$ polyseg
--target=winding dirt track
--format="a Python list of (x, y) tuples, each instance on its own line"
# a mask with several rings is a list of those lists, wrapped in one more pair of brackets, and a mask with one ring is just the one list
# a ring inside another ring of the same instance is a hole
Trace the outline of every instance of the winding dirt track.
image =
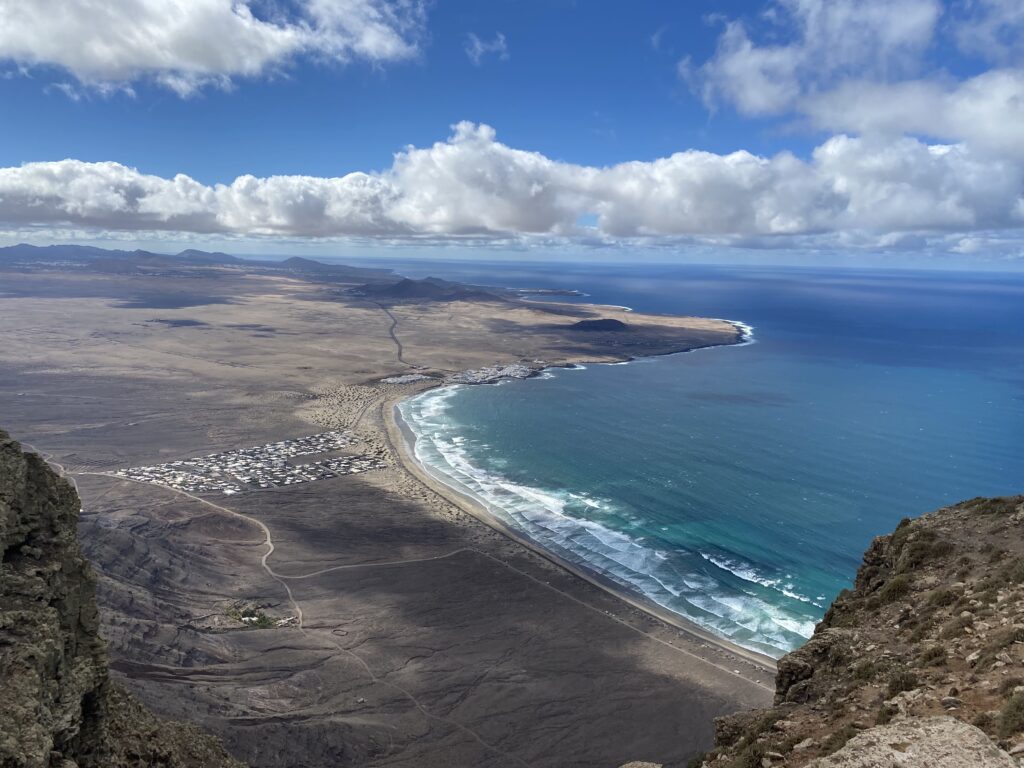
[[(175, 493), (257, 526), (264, 533), (266, 550), (259, 562), (268, 575), (280, 584), (285, 591), (297, 617), (297, 629), (308, 637), (312, 637), (304, 625), (304, 615), (301, 607), (294, 596), (288, 581), (309, 578), (335, 570), (346, 568), (398, 565), (440, 559), (458, 554), (459, 550), (437, 557), (378, 563), (355, 564), (330, 568), (298, 576), (290, 576), (279, 574), (269, 565), (268, 560), (275, 551), (275, 547), (270, 529), (261, 521), (237, 511), (182, 490), (163, 486), (155, 486)], [(332, 635), (329, 640), (337, 649), (357, 662), (364, 670), (373, 683), (384, 686), (404, 696), (427, 718), (453, 727), (467, 734), (485, 748), (517, 764), (528, 768), (529, 764), (514, 754), (509, 753), (486, 741), (474, 731), (461, 723), (430, 712), (410, 691), (396, 684), (378, 677), (364, 659), (338, 642)], [(73, 474), (99, 476), (154, 487), (152, 483), (126, 478), (108, 472), (79, 472)], [(50, 462), (58, 468), (63, 476), (68, 477), (60, 465)]]

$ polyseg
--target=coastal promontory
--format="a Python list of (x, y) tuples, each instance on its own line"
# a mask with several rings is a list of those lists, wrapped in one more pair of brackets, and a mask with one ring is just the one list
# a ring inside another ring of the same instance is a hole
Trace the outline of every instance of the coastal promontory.
[(967, 501), (912, 520), (906, 518), (892, 534), (875, 539), (865, 554), (854, 585), (835, 600), (808, 643), (779, 660), (774, 706), (717, 719), (716, 748), (691, 763), (708, 768), (802, 768), (970, 768), (1015, 766), (1024, 754), (1024, 496)]

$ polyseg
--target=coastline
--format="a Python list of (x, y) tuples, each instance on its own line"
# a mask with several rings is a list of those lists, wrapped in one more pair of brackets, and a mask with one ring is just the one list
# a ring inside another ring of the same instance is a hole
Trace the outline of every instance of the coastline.
[[(696, 648), (710, 646), (739, 667), (732, 671), (759, 685), (758, 675), (775, 675), (777, 661), (769, 656), (736, 644), (657, 604), (611, 580), (598, 572), (569, 561), (543, 546), (524, 533), (496, 517), (477, 499), (452, 486), (422, 463), (415, 455), (415, 436), (397, 408), (401, 402), (431, 390), (453, 385), (438, 381), (430, 386), (389, 398), (382, 404), (387, 438), (403, 468), (421, 483), (468, 515), (572, 575), (612, 596), (629, 607), (681, 633)], [(729, 344), (700, 345), (666, 354), (680, 354), (717, 346), (740, 346), (753, 343), (753, 327), (740, 322), (728, 320), (739, 332), (739, 339)], [(570, 365), (602, 364), (618, 365), (641, 359), (632, 357), (612, 362), (576, 361)], [(689, 651), (696, 658), (714, 664), (697, 652)], [(564, 364), (540, 369), (533, 375), (538, 375), (548, 368), (569, 367)], [(742, 670), (744, 664), (753, 669)]]
[[(727, 343), (718, 343), (696, 344), (685, 349), (635, 356), (622, 356), (612, 360), (578, 360), (533, 366), (517, 364), (508, 365), (503, 368), (521, 367), (529, 371), (524, 375), (513, 375), (502, 373), (482, 378), (476, 381), (466, 380), (437, 380), (435, 385), (408, 395), (409, 398), (418, 395), (428, 390), (457, 385), (474, 386), (499, 383), (506, 379), (524, 379), (542, 376), (546, 371), (584, 368), (588, 365), (624, 365), (638, 361), (691, 353), (701, 350), (722, 347), (739, 347), (757, 343), (754, 334), (755, 327), (740, 321), (731, 320), (720, 318), (706, 318), (708, 319), (729, 324), (739, 333), (738, 337), (735, 341)], [(629, 308), (619, 308), (625, 311), (634, 311)]]

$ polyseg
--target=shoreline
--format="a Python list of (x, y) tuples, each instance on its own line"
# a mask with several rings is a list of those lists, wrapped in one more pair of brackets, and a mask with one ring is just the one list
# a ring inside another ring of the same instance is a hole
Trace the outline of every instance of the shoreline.
[[(507, 379), (526, 379), (540, 377), (547, 371), (560, 370), (584, 369), (589, 365), (624, 365), (638, 361), (691, 353), (701, 350), (723, 347), (740, 347), (758, 343), (754, 335), (755, 327), (740, 321), (717, 318), (707, 318), (731, 325), (739, 334), (736, 341), (727, 343), (715, 343), (699, 344), (680, 350), (636, 356), (629, 356), (609, 361), (582, 360), (533, 366), (523, 365), (530, 370), (527, 376), (498, 375), (478, 381), (456, 381), (437, 379), (436, 384), (426, 389), (407, 395), (412, 397), (431, 389), (453, 386), (477, 386), (498, 384)], [(623, 308), (627, 311), (633, 311), (628, 308)]]
[[(398, 409), (399, 403), (428, 391), (456, 385), (439, 382), (414, 392), (404, 393), (387, 399), (383, 404), (383, 414), (388, 438), (402, 467), (419, 481), (471, 517), (581, 580), (611, 595), (619, 601), (657, 621), (683, 633), (693, 643), (712, 647), (737, 663), (750, 665), (762, 675), (776, 673), (776, 660), (769, 656), (736, 644), (701, 627), (695, 623), (622, 586), (594, 570), (572, 563), (493, 515), (479, 500), (447, 483), (415, 456), (415, 436)], [(727, 321), (740, 331), (739, 339), (732, 343), (699, 346), (662, 355), (644, 356), (657, 357), (685, 353), (717, 346), (741, 346), (753, 342), (753, 327), (737, 321)], [(543, 367), (535, 375), (548, 368), (563, 368), (576, 365), (597, 364), (591, 360)], [(734, 670), (747, 680), (761, 684), (754, 675)], [(630, 358), (619, 361), (599, 364), (617, 365), (644, 358)], [(711, 664), (711, 660), (692, 654)]]

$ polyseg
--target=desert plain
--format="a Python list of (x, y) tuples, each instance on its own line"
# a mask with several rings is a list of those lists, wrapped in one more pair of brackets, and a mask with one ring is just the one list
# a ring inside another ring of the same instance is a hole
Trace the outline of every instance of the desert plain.
[[(638, 759), (675, 766), (711, 743), (714, 716), (771, 702), (772, 664), (614, 593), (596, 574), (578, 574), (496, 525), (417, 467), (393, 414), (395, 403), (463, 371), (515, 364), (534, 366), (613, 361), (736, 342), (738, 330), (724, 321), (644, 315), (615, 308), (456, 292), (446, 297), (387, 295), (393, 275), (330, 275), (306, 268), (268, 268), (237, 264), (153, 263), (129, 259), (117, 268), (55, 262), (0, 264), (0, 425), (74, 479), (83, 501), (79, 534), (97, 573), (104, 632), (115, 674), (152, 709), (168, 717), (196, 722), (220, 736), (233, 754), (254, 766), (614, 766)], [(116, 472), (331, 431), (352, 434), (348, 453), (376, 458), (382, 469), (226, 495), (186, 491), (119, 477)], [(579, 330), (576, 322), (615, 319), (629, 330)], [(371, 278), (383, 291), (359, 290)]]

